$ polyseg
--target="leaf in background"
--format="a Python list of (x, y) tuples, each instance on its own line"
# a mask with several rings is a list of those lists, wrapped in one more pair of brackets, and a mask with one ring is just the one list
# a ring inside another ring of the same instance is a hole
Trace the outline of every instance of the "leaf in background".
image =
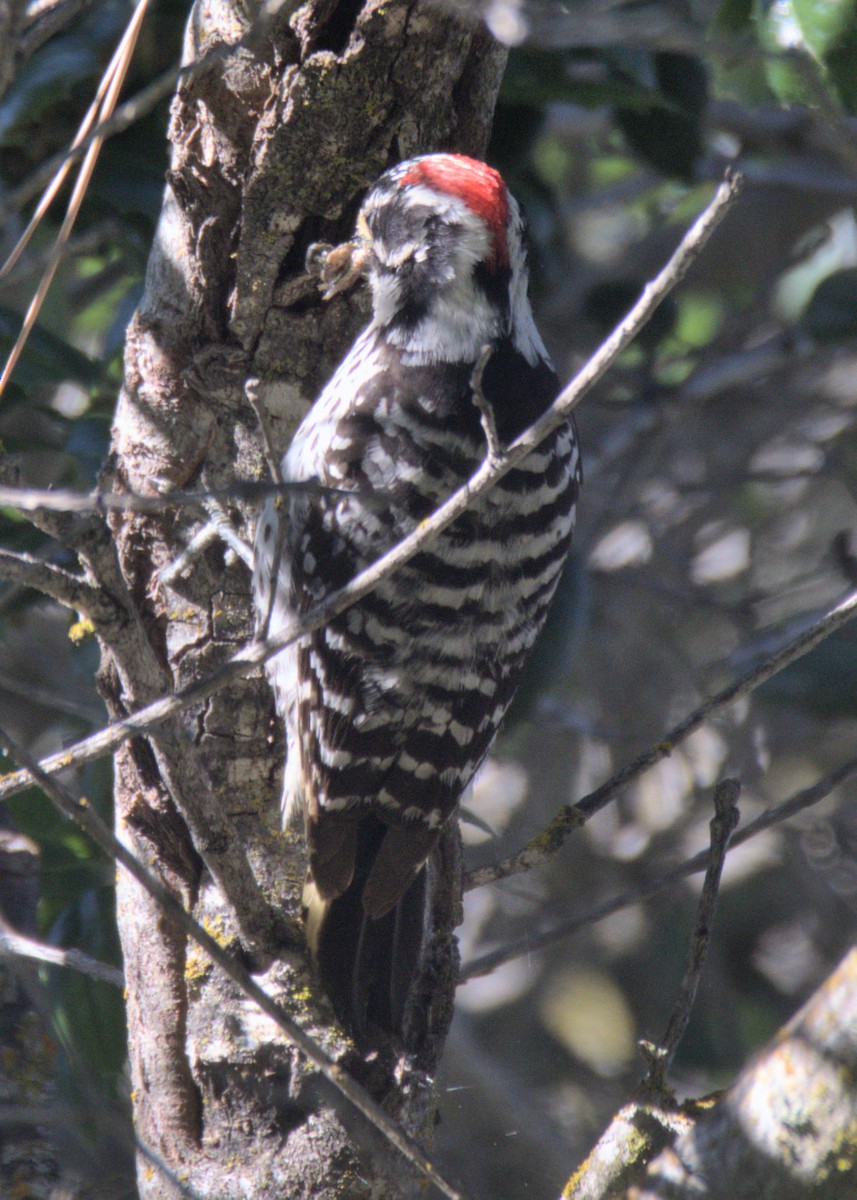
[(757, 26), (761, 45), (769, 54), (766, 64), (766, 76), (777, 98), (786, 103), (800, 103), (812, 108), (818, 108), (821, 91), (828, 85), (838, 101), (852, 112), (857, 111), (857, 0), (780, 0), (775, 4), (755, 0)]
[(855, 5), (853, 0), (791, 0), (790, 7), (802, 33), (805, 44), (820, 60), (837, 44), (853, 22)]
[[(605, 338), (627, 314), (642, 294), (646, 281), (624, 278), (619, 278), (596, 283), (586, 293), (582, 307), (582, 316), (596, 326)], [(637, 344), (651, 351), (666, 337), (673, 332), (678, 316), (678, 304), (673, 296), (669, 296), (661, 303), (635, 340)]]
[[(87, 387), (95, 387), (102, 379), (102, 367), (71, 345), (43, 328), (35, 327), (32, 332), (13, 377), (20, 386), (26, 389), (73, 380)], [(20, 329), (22, 319), (16, 311), (0, 305), (0, 358), (5, 359), (12, 347)]]
[[(114, 866), (74, 824), (62, 817), (38, 789), (32, 788), (4, 802), (3, 810), (13, 826), (40, 845), (42, 878), (39, 917), (40, 936), (46, 936), (59, 920), (73, 920), (61, 914), (79, 907), (84, 895), (94, 890), (113, 892)], [(76, 786), (86, 794), (103, 819), (110, 820), (111, 801), (110, 790), (111, 764), (98, 763), (86, 767)], [(90, 929), (86, 937), (86, 947), (94, 954), (100, 952), (100, 944), (92, 938), (116, 938), (112, 922), (104, 929)], [(14, 770), (17, 764), (0, 754), (0, 771)], [(78, 721), (74, 726), (79, 733), (87, 727)]]
[(100, 72), (99, 60), (91, 40), (70, 35), (50, 42), (22, 68), (11, 88), (0, 103), (0, 145), (4, 148), (30, 148), (33, 129), (49, 121), (52, 113), (67, 105), (72, 96), (89, 94)]
[(760, 42), (763, 36), (764, 16), (757, 11), (756, 0), (723, 0), (713, 22), (714, 38), (729, 46), (731, 52), (707, 59), (711, 73), (712, 91), (719, 96), (728, 96), (738, 103), (747, 105), (771, 103), (772, 91), (767, 61), (760, 51)]
[(820, 283), (813, 294), (802, 317), (802, 325), (812, 336), (821, 341), (832, 341), (857, 334), (857, 268), (849, 268), (831, 274)]
[(857, 0), (790, 0), (790, 6), (807, 48), (826, 69), (830, 80), (840, 99), (851, 112), (857, 111)]
[(650, 94), (648, 108), (620, 106), (616, 112), (616, 118), (631, 148), (641, 157), (661, 172), (689, 183), (694, 179), (697, 161), (703, 149), (703, 122), (707, 101), (707, 77), (705, 67), (699, 59), (688, 55), (670, 52), (657, 52), (651, 56), (656, 86)]
[(642, 59), (646, 68), (652, 56), (645, 52), (611, 50), (603, 53), (592, 51), (571, 51), (561, 54), (535, 50), (516, 51), (511, 55), (501, 94), (501, 101), (506, 104), (542, 110), (546, 104), (557, 102), (573, 103), (586, 108), (610, 106), (633, 111), (647, 112), (656, 104), (679, 112), (683, 111), (681, 98), (658, 93), (655, 73), (637, 69), (625, 69), (628, 63), (639, 69)]
[(715, 18), (716, 28), (723, 33), (738, 34), (747, 30), (751, 22), (753, 11), (753, 0), (723, 0)]
[[(110, 1087), (113, 1081), (120, 1079), (126, 1052), (125, 1014), (121, 990), (111, 984), (90, 979), (67, 970), (53, 969), (47, 973), (47, 991), (50, 998), (53, 1018), (63, 1032), (66, 1043), (76, 1056), (82, 1055), (88, 1067)], [(71, 1091), (77, 1081), (63, 1080), (64, 1087)], [(79, 1098), (74, 1096), (78, 1113), (81, 1107)], [(113, 960), (113, 965), (118, 965), (118, 958)], [(106, 913), (100, 920), (107, 921)]]

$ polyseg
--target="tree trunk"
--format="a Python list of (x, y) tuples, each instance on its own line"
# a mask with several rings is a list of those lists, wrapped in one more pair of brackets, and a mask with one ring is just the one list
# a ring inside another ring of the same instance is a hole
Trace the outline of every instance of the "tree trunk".
[[(151, 494), (162, 488), (217, 488), (267, 477), (256, 417), (243, 388), (253, 378), (278, 454), (367, 315), (367, 299), (358, 295), (323, 304), (302, 266), (309, 243), (348, 238), (361, 193), (389, 164), (416, 153), (445, 148), (481, 155), (484, 151), (505, 55), (486, 32), (420, 0), (315, 0), (262, 21), (247, 0), (199, 0), (190, 15), (184, 62), (198, 64), (180, 83), (171, 118), (172, 161), (143, 301), (128, 330), (125, 380), (116, 415), (109, 475), (114, 487)], [(455, 982), (457, 833), (450, 831), (432, 867), (440, 876), (432, 956), (424, 968), (425, 1020), (413, 1040), (404, 1073), (381, 1059), (364, 1063), (338, 1033), (309, 971), (298, 910), (305, 866), (302, 839), (280, 831), (278, 806), (284, 745), (262, 673), (222, 691), (183, 721), (123, 747), (116, 761), (116, 828), (136, 854), (179, 893), (217, 939), (249, 953), (268, 989), (414, 1133), (427, 1137), (433, 1114), (431, 1080), (451, 1013)], [(407, 1173), (259, 1013), (160, 914), (146, 895), (120, 872), (116, 890), (128, 994), (129, 1040), (137, 1134), (197, 1196), (267, 1198), (405, 1196)], [(111, 521), (116, 548), (84, 553), (123, 614), (103, 644), (101, 689), (115, 717), (205, 674), (252, 635), (248, 569), (213, 544), (169, 587), (157, 575), (182, 551), (205, 517), (199, 511), (170, 509), (160, 517), (121, 515)], [(178, 1195), (176, 1183), (141, 1155), (138, 1176), (143, 1200)], [(249, 541), (256, 511), (235, 502), (228, 513)]]

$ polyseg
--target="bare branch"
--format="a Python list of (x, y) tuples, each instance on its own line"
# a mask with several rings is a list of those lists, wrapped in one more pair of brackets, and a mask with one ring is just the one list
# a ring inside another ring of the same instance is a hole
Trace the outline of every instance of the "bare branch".
[[(632, 889), (539, 933), (530, 934), (489, 953), (479, 956), (463, 966), (460, 973), (460, 982), (489, 973), (504, 963), (569, 936), (623, 909), (651, 898), (682, 879), (704, 871), (709, 863), (710, 851), (704, 850), (639, 887)], [(832, 790), (857, 773), (857, 757), (849, 760), (810, 787), (771, 807), (736, 833), (730, 841), (730, 849), (734, 849), (758, 834), (818, 803), (829, 795)]]
[(549, 861), (556, 855), (572, 832), (609, 803), (621, 789), (666, 757), (708, 719), (750, 693), (776, 674), (807, 653), (854, 617), (857, 612), (857, 591), (852, 591), (833, 608), (794, 637), (787, 640), (774, 652), (754, 668), (700, 705), (669, 731), (663, 738), (643, 752), (596, 789), (574, 805), (565, 805), (542, 831), (533, 837), (518, 853), (496, 864), (470, 872), (463, 883), (466, 891), (522, 872)]
[(58, 689), (45, 683), (41, 684), (27, 680), (0, 667), (0, 687), (10, 695), (18, 696), (30, 703), (74, 718), (92, 727), (98, 727), (104, 719), (104, 709), (95, 698), (90, 699), (85, 693), (73, 698), (61, 694)]
[[(49, 512), (75, 514), (91, 514), (114, 510), (156, 515), (176, 507), (202, 506), (227, 500), (241, 500), (257, 502), (271, 495), (294, 493), (317, 495), (354, 494), (341, 489), (328, 487), (314, 481), (275, 483), (236, 480), (227, 487), (207, 490), (176, 490), (147, 495), (125, 492), (84, 492), (68, 489), (43, 489), (22, 487), (0, 486), (0, 507), (8, 507), (20, 512)], [(384, 498), (384, 493), (372, 492), (381, 504)]]
[(27, 937), (17, 932), (0, 917), (0, 955), (17, 956), (53, 965), (71, 968), (94, 979), (110, 983), (119, 988), (124, 987), (124, 976), (120, 969), (97, 961), (78, 949), (64, 949), (52, 946)]
[(28, 5), (22, 34), (19, 41), (18, 52), (21, 61), (26, 61), (49, 39), (65, 29), (84, 11), (93, 6), (94, 0), (34, 0)]
[[(0, 395), (5, 388), (37, 319), (82, 204), (103, 143), (103, 138), (95, 137), (87, 150), (69, 200), (66, 213), (55, 241), (53, 252), (25, 315), (22, 327), (12, 347), (0, 377)], [(99, 116), (109, 116), (116, 106), (148, 4), (148, 0), (137, 0), (137, 4), (103, 79), (96, 102)], [(16, 247), (2, 271), (13, 265), (20, 250)], [(32, 221), (24, 236), (28, 237), (34, 227)], [(56, 188), (60, 187), (61, 179), (56, 184)]]
[[(274, 914), (249, 863), (245, 846), (228, 813), (209, 788), (199, 787), (202, 777), (196, 747), (172, 728), (164, 729), (152, 748), (163, 779), (190, 832), (193, 843), (214, 878), (218, 881), (235, 914), (245, 947), (258, 964), (267, 961), (280, 938)], [(113, 651), (123, 690), (122, 706), (142, 707), (169, 687), (169, 678), (158, 659), (118, 569), (115, 544), (102, 520), (96, 517), (75, 517), (75, 529), (67, 531), (91, 577), (99, 580), (102, 586), (87, 593), (90, 603), (86, 610), (105, 645)], [(36, 508), (33, 520), (50, 527), (59, 518)]]
[(666, 1079), (677, 1048), (686, 1030), (707, 954), (722, 872), (730, 840), (740, 817), (737, 802), (740, 792), (740, 783), (733, 779), (725, 779), (717, 786), (714, 796), (715, 813), (710, 823), (710, 848), (704, 883), (699, 901), (696, 925), (691, 940), (688, 962), (664, 1037), (658, 1046), (645, 1042), (640, 1046), (650, 1063), (643, 1087), (643, 1093), (661, 1096), (666, 1090)]
[[(246, 675), (301, 637), (318, 629), (368, 594), (443, 531), (565, 421), (575, 407), (640, 330), (662, 300), (682, 278), (738, 195), (741, 179), (730, 175), (684, 238), (662, 271), (645, 289), (629, 313), (538, 421), (522, 434), (498, 458), (486, 459), (472, 477), (407, 537), (305, 615), (290, 622), (279, 636), (245, 647), (209, 677), (161, 699), (77, 745), (64, 754), (45, 760), (42, 769), (50, 773), (69, 765), (91, 760), (111, 751), (131, 737), (150, 730), (184, 708), (200, 702), (232, 680)], [(29, 783), (26, 771), (7, 776), (0, 786), (0, 800)]]
[(628, 1180), (642, 1171), (647, 1163), (682, 1132), (691, 1126), (694, 1103), (688, 1102), (680, 1107), (673, 1102), (657, 1100), (632, 1100), (617, 1112), (586, 1158), (574, 1172), (563, 1190), (562, 1200), (626, 1200)]
[(244, 563), (251, 572), (253, 568), (253, 551), (237, 534), (227, 514), (217, 500), (210, 499), (204, 504), (209, 514), (209, 520), (193, 537), (184, 550), (170, 565), (158, 571), (157, 577), (160, 584), (169, 586), (182, 576), (212, 543), (222, 541), (232, 553)]
[(167, 918), (198, 944), (205, 952), (302, 1052), (336, 1089), (391, 1143), (414, 1168), (450, 1200), (463, 1200), (460, 1194), (447, 1183), (430, 1161), (426, 1153), (371, 1097), (359, 1084), (324, 1052), (280, 1007), (252, 978), (240, 962), (226, 951), (185, 909), (180, 900), (149, 872), (113, 834), (87, 802), (75, 799), (71, 793), (39, 767), (38, 763), (1, 727), (0, 739), (11, 755), (21, 762), (60, 813), (77, 824), (109, 857), (121, 865), (154, 899)]
[(162, 1156), (158, 1154), (140, 1138), (135, 1136), (134, 1141), (135, 1147), (147, 1162), (164, 1177), (184, 1200), (203, 1200), (199, 1193), (192, 1188), (173, 1171), (165, 1161)]
[(103, 609), (105, 599), (98, 591), (79, 576), (30, 555), (0, 548), (0, 578), (37, 590), (77, 612), (82, 612), (93, 616)]
[[(153, 747), (163, 778), (185, 820), (195, 846), (214, 878), (219, 882), (236, 915), (246, 947), (260, 963), (269, 957), (278, 938), (275, 916), (249, 864), (244, 845), (230, 817), (208, 788), (200, 788), (200, 769), (194, 747), (170, 729), (164, 730)], [(99, 529), (92, 538), (79, 537), (78, 549), (93, 576), (102, 581), (102, 588), (94, 588), (66, 572), (35, 559), (0, 550), (0, 576), (7, 572), (89, 615), (105, 644), (113, 648), (130, 704), (141, 704), (169, 685), (118, 573), (114, 543), (102, 536), (107, 530)], [(128, 602), (123, 609), (121, 597)]]

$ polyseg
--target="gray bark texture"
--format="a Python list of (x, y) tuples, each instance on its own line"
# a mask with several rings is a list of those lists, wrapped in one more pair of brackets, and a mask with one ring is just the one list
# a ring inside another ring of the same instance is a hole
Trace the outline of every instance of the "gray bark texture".
[[(128, 330), (125, 374), (105, 482), (146, 495), (168, 488), (216, 488), (267, 477), (257, 420), (244, 389), (250, 379), (279, 453), (367, 315), (367, 300), (359, 294), (323, 305), (303, 266), (308, 244), (348, 238), (363, 190), (390, 164), (416, 153), (443, 148), (483, 154), (505, 57), (484, 30), (420, 0), (315, 0), (261, 18), (260, 5), (234, 0), (199, 0), (191, 10), (184, 61), (195, 66), (180, 82), (170, 122), (171, 165), (144, 298)], [(115, 761), (117, 833), (224, 945), (246, 954), (267, 990), (412, 1133), (427, 1139), (433, 1120), (432, 1078), (450, 1018), (455, 986), (459, 872), (457, 831), (451, 829), (430, 867), (438, 880), (435, 925), (422, 980), (423, 1014), (402, 1062), (362, 1059), (338, 1033), (309, 969), (298, 911), (305, 867), (302, 837), (281, 832), (278, 807), (284, 749), (262, 673), (220, 692), (185, 719), (122, 748)], [(120, 871), (116, 890), (128, 994), (129, 1045), (137, 1134), (198, 1197), (315, 1200), (411, 1195), (410, 1171), (210, 962), (167, 922), (147, 895)], [(112, 542), (88, 534), (77, 545), (110, 610), (102, 627), (101, 690), (115, 718), (206, 674), (252, 635), (248, 571), (215, 544), (169, 587), (157, 575), (186, 546), (206, 514), (182, 508), (157, 517), (123, 514), (111, 519)], [(163, 1200), (178, 1194), (176, 1183), (141, 1155), (138, 1177), (142, 1200)], [(235, 502), (228, 513), (246, 540), (252, 539), (255, 510)]]

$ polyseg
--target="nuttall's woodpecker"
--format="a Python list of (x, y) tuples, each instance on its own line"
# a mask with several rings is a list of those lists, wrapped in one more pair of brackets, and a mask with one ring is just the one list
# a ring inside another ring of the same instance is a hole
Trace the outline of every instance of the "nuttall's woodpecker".
[[(397, 1033), (426, 934), (426, 860), (487, 752), (515, 691), (525, 660), (545, 620), (569, 547), (581, 474), (576, 428), (565, 422), (427, 547), (359, 603), (269, 661), (268, 673), (286, 730), (287, 750), (283, 799), (286, 817), (304, 822), (309, 858), (308, 903), (318, 969), (341, 1019), (361, 1038), (374, 1026)], [(474, 368), (489, 346), (480, 388), (501, 442), (507, 444), (539, 417), (560, 390), (530, 309), (522, 215), (498, 173), (482, 163), (451, 153), (412, 158), (385, 173), (368, 193), (359, 215), (353, 255), (372, 286), (373, 316), (304, 419), (282, 461), (282, 479), (322, 484), (265, 505), (256, 531), (254, 588), (257, 612), (272, 634), (346, 582), (411, 531), (474, 472), (486, 455), (486, 436), (473, 388)]]

